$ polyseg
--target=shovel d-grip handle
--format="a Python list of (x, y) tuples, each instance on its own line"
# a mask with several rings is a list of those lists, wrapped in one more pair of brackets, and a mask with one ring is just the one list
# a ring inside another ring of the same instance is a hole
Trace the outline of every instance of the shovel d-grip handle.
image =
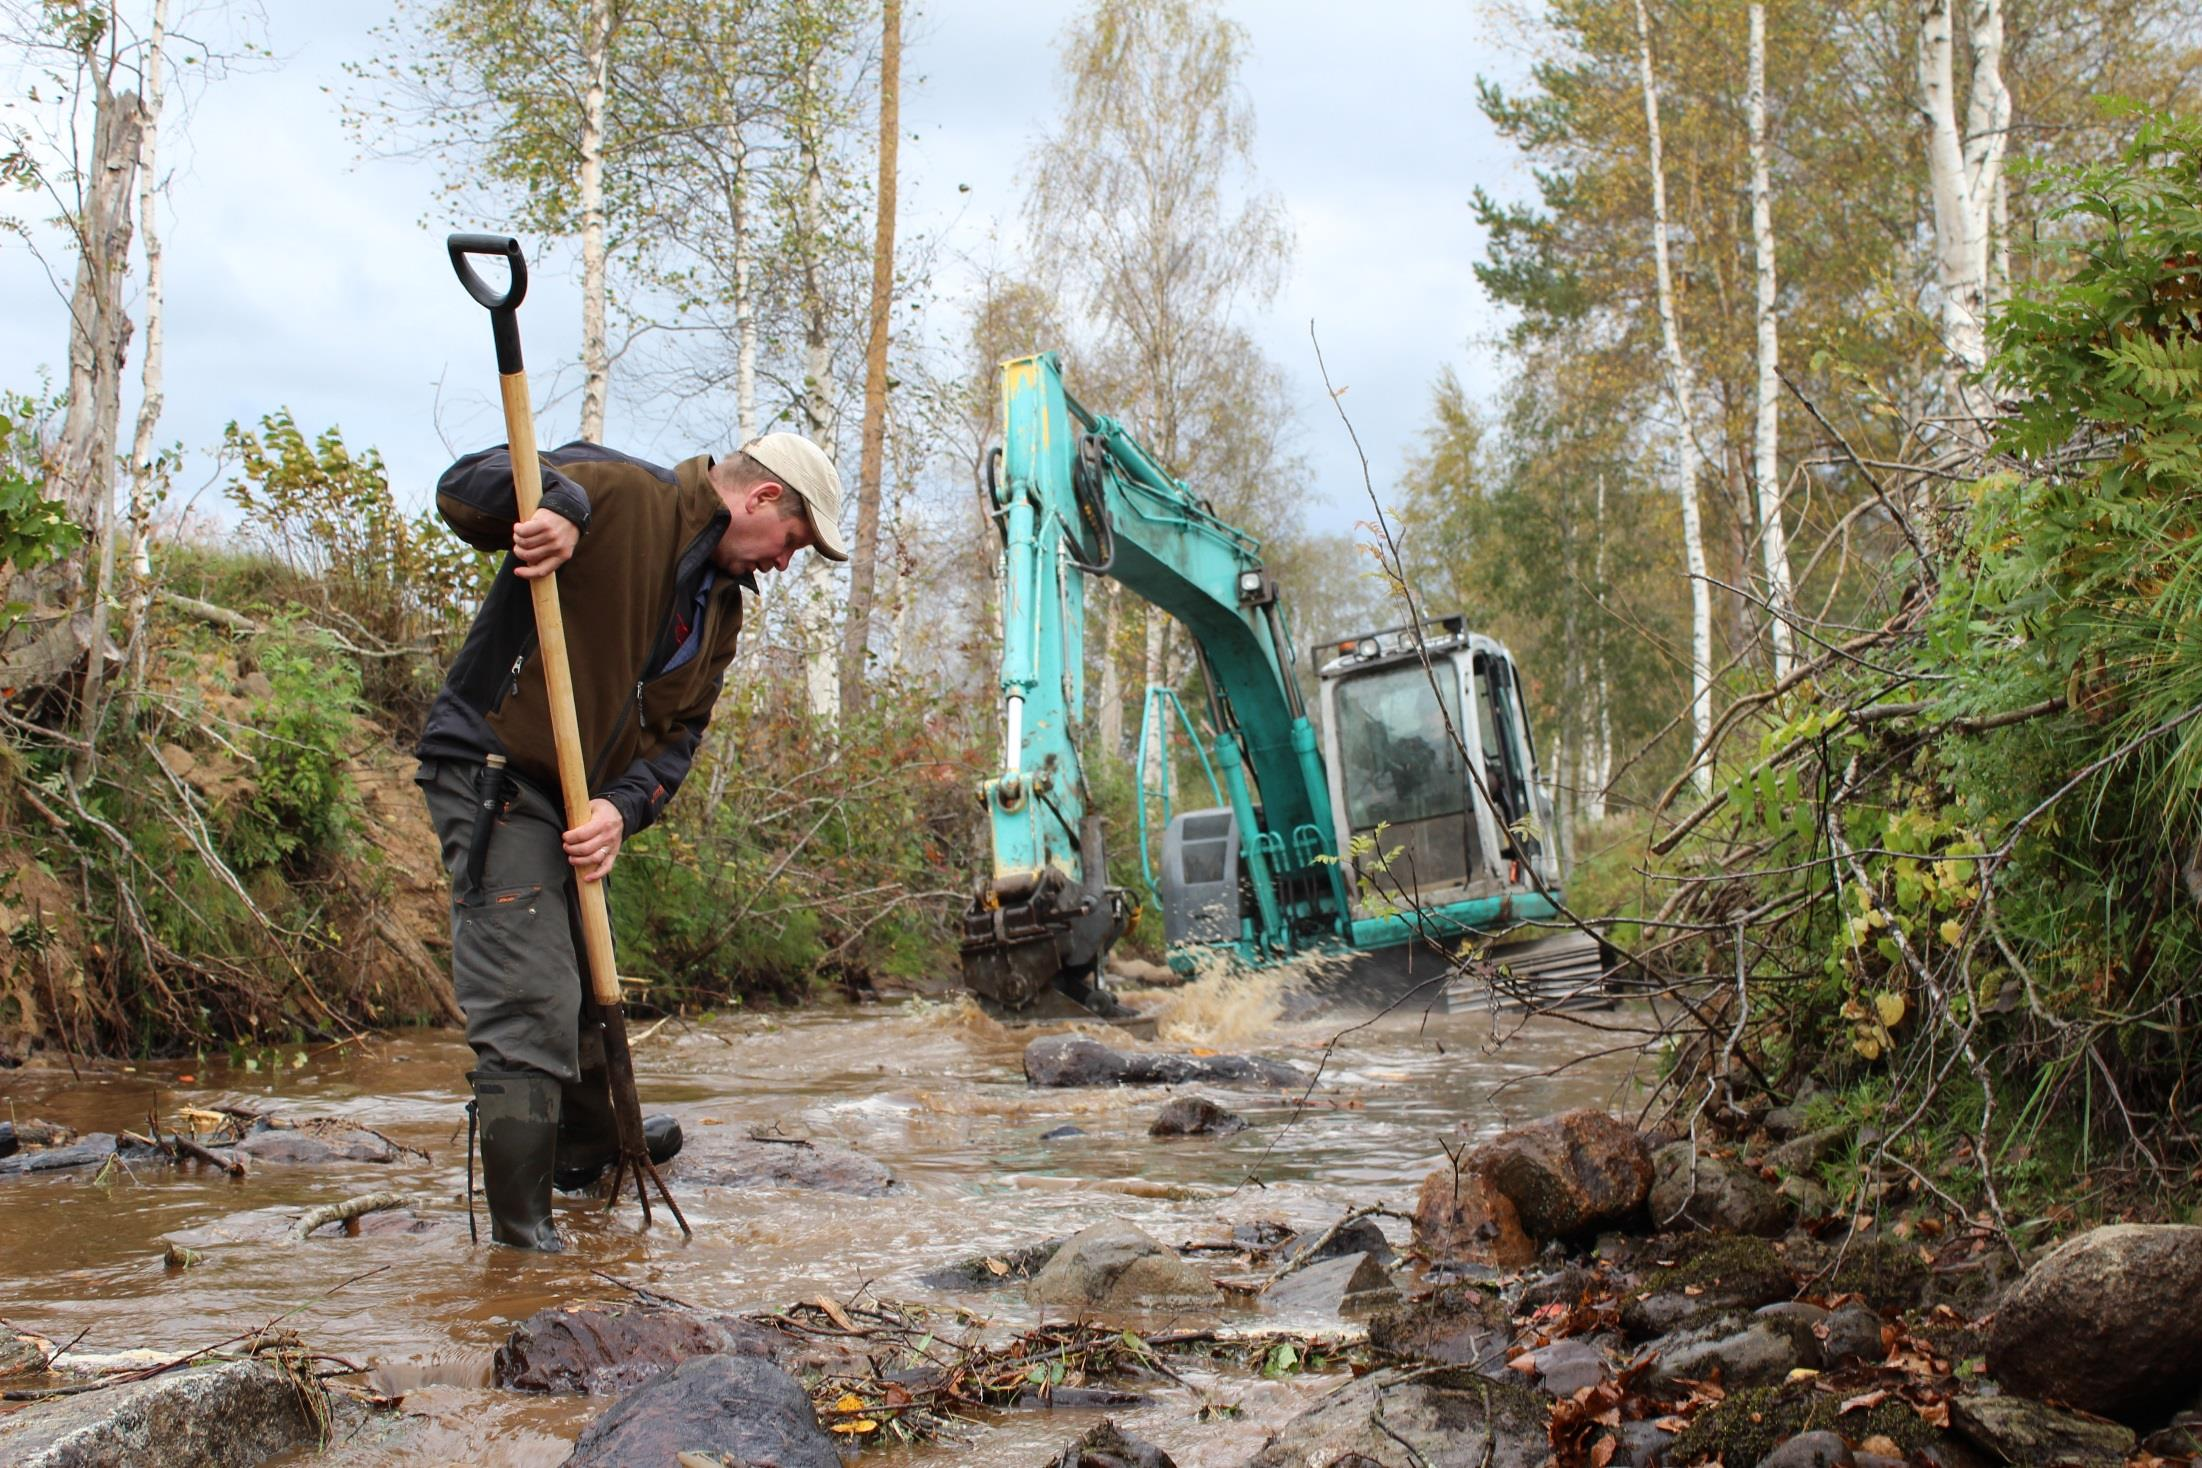
[[(461, 232), (448, 235), (446, 246), (455, 272), (472, 299), (490, 311), (499, 373), (507, 377), (524, 370), (517, 320), (517, 308), (525, 298), (528, 272), (519, 239), (506, 235)], [(509, 284), (500, 294), (471, 265), (468, 256), (496, 256), (507, 260), (510, 272)]]

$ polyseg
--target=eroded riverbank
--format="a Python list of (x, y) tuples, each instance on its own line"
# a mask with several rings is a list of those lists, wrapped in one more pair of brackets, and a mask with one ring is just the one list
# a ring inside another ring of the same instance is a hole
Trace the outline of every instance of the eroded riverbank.
[[(203, 1167), (29, 1177), (0, 1184), (7, 1319), (81, 1350), (202, 1347), (280, 1316), (317, 1348), (359, 1362), (418, 1419), (384, 1441), (341, 1443), (319, 1462), (555, 1464), (603, 1399), (522, 1396), (489, 1388), (489, 1356), (518, 1322), (545, 1306), (621, 1292), (591, 1271), (712, 1308), (740, 1311), (857, 1292), (963, 1307), (1016, 1326), (1040, 1317), (1014, 1293), (930, 1289), (918, 1276), (957, 1259), (1060, 1237), (1108, 1217), (1125, 1219), (1174, 1244), (1269, 1219), (1319, 1229), (1355, 1203), (1406, 1207), (1445, 1146), (1566, 1107), (1624, 1101), (1639, 1057), (1615, 1054), (1546, 1075), (1591, 1045), (1564, 1021), (1494, 1022), (1488, 1015), (1393, 1015), (1342, 1039), (1304, 1113), (1273, 1090), (1213, 1091), (1253, 1125), (1232, 1137), (1156, 1141), (1147, 1128), (1167, 1097), (1161, 1088), (1033, 1090), (1020, 1069), (1028, 1032), (1010, 1032), (959, 1005), (912, 1004), (664, 1026), (637, 1048), (648, 1103), (681, 1114), (699, 1158), (754, 1134), (805, 1137), (866, 1156), (891, 1171), (895, 1186), (881, 1197), (786, 1187), (719, 1187), (672, 1179), (698, 1235), (686, 1244), (663, 1223), (645, 1235), (630, 1204), (612, 1215), (579, 1201), (560, 1211), (570, 1250), (551, 1260), (467, 1245), (463, 1209), (462, 1044), (448, 1034), (401, 1034), (293, 1064), (294, 1050), (266, 1058), (260, 1071), (181, 1065), (13, 1073), (5, 1083), (11, 1110), (92, 1131), (141, 1127), (147, 1110), (241, 1106), (291, 1117), (341, 1116), (429, 1156), (254, 1168), (240, 1181)], [(1329, 1381), (1228, 1371), (1117, 1417), (1188, 1464), (1234, 1464)], [(1343, 1020), (1274, 1021), (1261, 995), (1180, 997), (1174, 1047), (1253, 1049), (1310, 1066)], [(872, 1461), (1024, 1465), (1040, 1461), (1078, 1431), (1082, 1413), (1005, 1413), (968, 1444), (874, 1451)], [(441, 1198), (401, 1230), (281, 1245), (270, 1230), (302, 1209), (374, 1189)], [(163, 1266), (174, 1237), (191, 1239), (202, 1261), (180, 1271)], [(1239, 1415), (1195, 1420), (1201, 1388), (1237, 1406)]]

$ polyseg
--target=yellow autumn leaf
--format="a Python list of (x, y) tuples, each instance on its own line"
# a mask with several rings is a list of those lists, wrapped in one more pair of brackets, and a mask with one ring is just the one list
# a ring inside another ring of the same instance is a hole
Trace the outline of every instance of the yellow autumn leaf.
[(878, 1422), (869, 1418), (857, 1418), (833, 1424), (830, 1430), (835, 1433), (844, 1434), (861, 1434), (876, 1431), (879, 1426)]
[(1879, 1058), (1882, 1052), (1882, 1044), (1879, 1038), (1871, 1035), (1859, 1035), (1854, 1040), (1854, 1048), (1861, 1057), (1869, 1061)]
[(1906, 1002), (1902, 995), (1884, 992), (1875, 997), (1875, 1010), (1883, 1027), (1892, 1028), (1902, 1020), (1906, 1012)]
[(1943, 942), (1953, 946), (1960, 941), (1962, 926), (1956, 918), (1944, 920), (1938, 931)]
[(836, 1401), (833, 1411), (844, 1413), (859, 1411), (863, 1409), (864, 1404), (860, 1397), (854, 1394), (845, 1394)]

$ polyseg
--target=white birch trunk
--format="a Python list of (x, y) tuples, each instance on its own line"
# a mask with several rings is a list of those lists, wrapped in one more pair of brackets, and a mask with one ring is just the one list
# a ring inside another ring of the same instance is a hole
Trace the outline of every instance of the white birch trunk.
[(1700, 456), (1693, 413), (1694, 381), (1680, 344), (1671, 273), (1658, 91), (1652, 63), (1648, 18), (1644, 0), (1634, 0), (1646, 121), (1653, 206), (1653, 239), (1658, 302), (1670, 392), (1677, 415), (1679, 435), (1674, 464), (1674, 490), (1681, 504), (1686, 565), (1690, 580), (1692, 608), (1691, 673), (1692, 784), (1703, 789), (1704, 771), (1694, 766), (1695, 752), (1709, 737), (1712, 714), (1712, 604), (1696, 483)]
[(150, 529), (154, 498), (157, 492), (155, 434), (164, 406), (163, 373), (164, 325), (164, 253), (157, 212), (160, 188), (157, 166), (158, 121), (163, 107), (163, 71), (169, 0), (155, 0), (143, 81), (137, 187), (138, 226), (146, 268), (143, 310), (145, 334), (141, 371), (141, 397), (130, 456), (131, 476), (128, 519), (130, 530), (128, 638), (131, 664), (129, 696), (133, 703), (144, 681), (147, 653), (145, 622), (151, 596)]
[(1115, 643), (1121, 600), (1121, 584), (1112, 579), (1108, 582), (1103, 600), (1099, 652), (1100, 667), (1097, 730), (1102, 748), (1111, 756), (1120, 756), (1124, 748), (1124, 718), (1122, 681), (1115, 653)]
[(604, 438), (610, 364), (607, 334), (607, 226), (604, 187), (606, 101), (613, 20), (610, 0), (591, 0), (584, 10), (583, 63), (586, 72), (579, 143), (579, 203), (581, 219), (583, 282), (583, 384), (580, 437), (600, 444)]
[[(805, 322), (804, 409), (810, 434), (832, 460), (838, 453), (830, 390), (831, 354), (821, 259), (824, 206), (822, 169), (816, 127), (817, 65), (814, 59), (805, 69), (806, 109), (811, 113), (797, 129), (805, 173), (799, 222)], [(836, 600), (833, 574), (824, 557), (812, 554), (802, 557), (804, 590), (799, 620), (809, 707), (814, 718), (836, 724), (840, 710), (839, 658), (832, 613)]]
[(1955, 411), (1984, 417), (1988, 402), (1976, 383), (1968, 381), (1985, 367), (1987, 356), (1985, 329), (1993, 265), (1999, 255), (1995, 228), (2012, 103), (2001, 77), (2003, 27), (2000, 0), (1971, 0), (1968, 16), (1972, 85), (1962, 134), (1958, 118), (1954, 61), (1953, 8), (1958, 0), (1926, 0), (1921, 9), (1916, 61), (1926, 127), (1941, 335), (1949, 357), (1945, 386)]
[(1779, 402), (1776, 258), (1772, 218), (1765, 66), (1765, 5), (1754, 2), (1749, 8), (1749, 64), (1748, 103), (1752, 176), (1752, 217), (1757, 273), (1757, 387), (1754, 473), (1770, 613), (1768, 624), (1776, 682), (1787, 676), (1794, 662), (1793, 592), (1779, 477), (1778, 410)]
[[(132, 208), (142, 117), (136, 93), (114, 91), (100, 65), (112, 66), (112, 58), (98, 58), (93, 66), (94, 116), (92, 143), (77, 213), (71, 221), (80, 255), (71, 301), (70, 390), (53, 478), (69, 514), (84, 530), (95, 567), (88, 596), (81, 562), (63, 567), (55, 590), (89, 618), (81, 644), (86, 674), (79, 698), (77, 731), (84, 744), (71, 763), (80, 780), (88, 775), (96, 755), (96, 735), (104, 682), (108, 598), (115, 562), (113, 508), (120, 411), (120, 382), (132, 327), (123, 302), (132, 232)], [(54, 641), (36, 649), (37, 674), (51, 676), (65, 671), (79, 649), (71, 621)]]
[(736, 388), (737, 432), (743, 445), (757, 436), (756, 374), (758, 331), (752, 285), (755, 246), (748, 220), (748, 161), (745, 143), (737, 135), (732, 208), (735, 331), (736, 335)]
[(1594, 822), (1603, 820), (1606, 812), (1606, 789), (1611, 777), (1611, 729), (1606, 642), (1607, 611), (1606, 572), (1606, 484), (1603, 472), (1596, 479), (1594, 506), (1594, 586), (1600, 600), (1595, 624), (1590, 696), (1594, 707), (1583, 763), (1581, 818)]

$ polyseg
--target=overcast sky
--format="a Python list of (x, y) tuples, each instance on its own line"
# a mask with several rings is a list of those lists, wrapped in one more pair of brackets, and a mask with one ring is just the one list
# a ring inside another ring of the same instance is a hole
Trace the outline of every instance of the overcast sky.
[[(194, 488), (225, 425), (288, 405), (309, 433), (340, 423), (350, 444), (382, 449), (402, 498), (420, 504), (452, 451), (499, 440), (486, 321), (451, 279), (428, 165), (357, 158), (337, 116), (345, 62), (364, 58), (387, 0), (265, 0), (276, 64), (215, 83), (198, 99), (183, 140), (164, 139), (164, 164), (178, 170), (168, 231), (167, 406), (161, 436), (191, 450)], [(1431, 379), (1450, 363), (1479, 396), (1496, 388), (1495, 314), (1469, 270), (1482, 244), (1466, 203), (1474, 185), (1516, 196), (1527, 182), (1473, 105), (1474, 75), (1512, 76), (1517, 59), (1495, 51), (1472, 0), (1386, 0), (1345, 7), (1332, 0), (1227, 0), (1253, 43), (1244, 80), (1257, 114), (1260, 182), (1283, 198), (1297, 240), (1290, 278), (1277, 300), (1244, 323), (1289, 376), (1298, 418), (1289, 431), (1315, 474), (1309, 520), (1316, 529), (1345, 530), (1367, 513), (1358, 464), (1321, 387), (1307, 337), (1311, 317), (1385, 493), (1425, 420)], [(966, 259), (986, 256), (990, 231), (1017, 239), (1027, 157), (1060, 93), (1056, 46), (1077, 5), (914, 0), (905, 67), (902, 228), (940, 240), (934, 287), (945, 311), (960, 305)], [(41, 368), (65, 376), (66, 307), (21, 241), (0, 236), (0, 386), (29, 387)], [(558, 270), (540, 273), (522, 318), (535, 375), (578, 354), (578, 282)], [(724, 445), (692, 443), (648, 404), (623, 399), (616, 374), (607, 437), (616, 445), (666, 462)], [(568, 396), (541, 425), (546, 443), (570, 437), (578, 408)]]

